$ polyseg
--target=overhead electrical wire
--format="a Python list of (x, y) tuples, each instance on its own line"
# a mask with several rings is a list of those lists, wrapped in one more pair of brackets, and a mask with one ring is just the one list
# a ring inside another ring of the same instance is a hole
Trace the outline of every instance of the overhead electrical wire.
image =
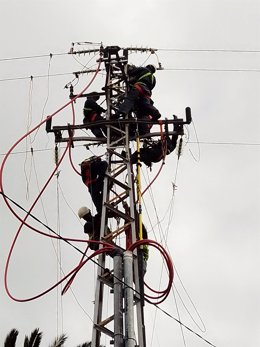
[(169, 71), (196, 71), (213, 72), (255, 72), (259, 73), (260, 71), (260, 69), (246, 69), (238, 68), (234, 69), (216, 68), (188, 68), (184, 67), (186, 68), (165, 68), (162, 70)]
[[(256, 49), (217, 49), (211, 48), (213, 49), (207, 48), (209, 49), (199, 48), (193, 48), (195, 49), (189, 48), (158, 48), (157, 51), (172, 52), (203, 52), (218, 53), (216, 52), (223, 53), (260, 53), (260, 50)], [(59, 53), (48, 53), (40, 55), (20, 56), (18, 57), (0, 58), (0, 62), (16, 60), (20, 60), (35, 59), (48, 57), (53, 56), (60, 56), (71, 55), (71, 53), (67, 52)]]
[(20, 77), (8, 78), (0, 79), (0, 82), (15, 81), (20, 80), (24, 80), (34, 78), (34, 79), (37, 78), (55, 77), (60, 76), (71, 75), (74, 73), (70, 72), (66, 72), (68, 73), (61, 73), (42, 75), (26, 76)]
[(193, 49), (175, 48), (158, 48), (157, 51), (174, 52), (210, 52), (217, 53), (215, 52), (224, 53), (260, 53), (260, 50), (253, 50), (227, 49)]
[[(86, 86), (79, 94), (50, 115), (48, 116), (32, 129), (16, 141), (11, 147), (5, 156), (2, 162), (2, 164), (0, 170), (0, 189), (3, 193), (4, 192), (3, 185), (3, 171), (7, 160), (10, 154), (17, 145), (31, 134), (41, 126), (46, 123), (49, 118), (52, 118), (68, 106), (68, 105), (73, 104), (74, 100), (76, 100), (79, 96), (85, 92), (85, 91), (91, 84), (94, 80), (99, 70), (99, 67), (101, 63), (101, 61), (100, 61), (97, 68), (96, 72), (90, 81)], [(55, 168), (45, 185), (46, 187), (55, 173), (63, 159), (64, 155), (65, 157), (66, 152), (70, 146), (70, 141), (69, 141), (66, 146), (63, 154), (58, 164)], [(15, 212), (4, 198), (5, 201), (7, 205), (11, 211), (24, 225), (28, 226)], [(73, 119), (75, 119), (75, 115), (73, 115)], [(37, 200), (33, 203), (36, 204)], [(43, 187), (44, 191), (45, 187)]]
[[(260, 69), (251, 69), (235, 68), (231, 69), (219, 68), (187, 68), (189, 67), (179, 68), (181, 67), (175, 68), (172, 67), (168, 68), (163, 68), (159, 70), (162, 71), (191, 71), (212, 72), (254, 72), (259, 73)], [(47, 75), (40, 75), (15, 77), (7, 78), (0, 79), (0, 82), (6, 82), (11, 81), (24, 80), (32, 78), (37, 78), (56, 77), (68, 75), (72, 75), (75, 73), (73, 72), (65, 72), (63, 73), (59, 73)]]
[[(78, 272), (86, 262), (95, 256), (104, 252), (110, 252), (114, 247), (103, 242), (96, 242), (103, 245), (104, 247), (95, 252), (84, 260), (88, 247), (87, 247), (79, 264), (62, 279), (53, 286), (38, 295), (28, 299), (15, 299), (8, 290), (7, 283), (7, 271), (11, 254), (18, 236), (23, 226), (25, 225), (36, 231), (33, 227), (26, 223), (27, 217), (31, 216), (31, 212), (56, 171), (68, 150), (69, 149), (70, 151), (73, 134), (72, 134), (64, 151), (55, 169), (49, 178), (32, 205), (26, 214), (25, 218), (21, 219), (5, 199), (5, 201), (12, 212), (22, 222), (15, 237), (8, 256), (5, 274), (5, 284), (8, 295), (17, 301), (30, 301), (45, 294), (60, 284), (68, 278), (70, 278), (66, 288), (67, 289)], [(164, 258), (166, 262), (169, 274), (169, 281), (165, 290), (155, 290), (146, 284), (146, 286), (153, 294), (145, 294), (145, 300), (150, 303), (157, 305), (165, 300), (169, 293), (172, 287), (173, 276), (174, 272), (171, 260), (167, 252), (160, 244), (155, 241), (147, 239), (148, 240), (139, 240), (128, 248), (132, 251), (136, 248), (146, 244), (158, 249)], [(3, 168), (7, 158), (19, 142), (23, 140), (25, 136), (23, 136), (13, 145), (5, 157), (0, 172), (0, 185), (1, 191), (0, 191), (4, 198), (6, 197), (3, 190), (2, 178), (3, 172)], [(54, 116), (64, 108), (70, 104), (72, 105), (73, 121), (73, 125), (75, 120), (75, 112), (73, 102), (80, 94), (78, 94), (75, 98), (61, 108), (43, 121), (38, 124), (39, 127), (46, 122), (48, 118)], [(27, 133), (26, 137), (38, 128), (36, 127)], [(60, 235), (56, 239), (61, 239)], [(88, 243), (92, 242), (84, 240)], [(152, 302), (156, 299), (156, 303)], [(71, 159), (70, 157), (71, 164), (73, 164)], [(164, 154), (165, 157), (166, 150)]]
[[(260, 146), (260, 143), (256, 143), (236, 142), (223, 142), (217, 141), (219, 142), (201, 141), (189, 141), (186, 143), (191, 144), (210, 145), (220, 145), (239, 146), (247, 146), (251, 147), (256, 146)], [(53, 151), (53, 148), (45, 148), (43, 149), (33, 149), (34, 153), (37, 152), (42, 152)], [(12, 152), (10, 155), (14, 155), (25, 154), (26, 152), (29, 153), (31, 152), (31, 148), (30, 150)], [(75, 145), (74, 143), (74, 147), (81, 147), (85, 145)], [(0, 156), (4, 156), (8, 153), (4, 152), (6, 153), (0, 153)], [(63, 148), (65, 147), (60, 147)]]
[[(176, 287), (177, 286), (174, 286), (183, 306), (188, 313), (191, 318), (196, 325), (202, 332), (206, 331), (204, 323), (196, 307), (187, 291), (182, 282), (179, 275), (178, 275), (181, 285), (185, 292), (197, 315), (199, 319), (202, 324), (203, 328), (201, 328), (192, 315), (186, 306), (181, 296)], [(167, 233), (166, 231), (166, 237), (162, 237), (162, 239), (159, 243), (164, 243), (166, 248), (168, 249), (167, 244), (168, 231)], [(179, 156), (178, 157), (177, 165), (176, 169), (174, 181), (173, 185), (176, 185), (177, 174), (178, 170)], [(181, 320), (180, 317), (176, 299), (174, 292), (172, 287), (172, 289), (175, 301), (179, 321)], [(154, 199), (151, 195), (152, 187), (150, 187), (149, 190), (151, 198), (155, 211), (156, 211), (156, 207), (154, 203)], [(173, 207), (173, 200), (175, 196), (174, 191), (174, 187), (173, 190), (173, 195), (171, 201), (171, 207), (170, 212), (172, 211)], [(167, 230), (169, 230), (169, 225), (170, 221), (173, 217), (172, 213), (170, 213)], [(160, 226), (161, 222), (159, 219), (157, 212), (156, 212), (157, 218), (158, 223), (156, 224)], [(185, 340), (183, 332), (182, 325), (180, 325), (181, 327), (182, 336), (185, 344)], [(156, 240), (157, 238), (156, 233), (154, 233), (154, 236)], [(149, 213), (148, 217), (150, 221)], [(170, 206), (169, 206), (167, 210), (168, 210)], [(176, 266), (173, 267), (176, 268)], [(145, 207), (146, 209), (146, 204)]]
[[(197, 333), (191, 329), (167, 312), (161, 308), (160, 307), (157, 303), (153, 303), (149, 301), (145, 298), (146, 301), (151, 304), (157, 307), (158, 309), (169, 317), (177, 322), (206, 342), (212, 346), (217, 347), (211, 343)], [(0, 194), (3, 196), (18, 207), (27, 213), (29, 212), (24, 209), (24, 208), (6, 195), (2, 192), (0, 190)], [(83, 254), (83, 252), (78, 248), (72, 244), (67, 240), (69, 240), (68, 238), (64, 238), (60, 235), (59, 238), (68, 244), (80, 253)], [(52, 232), (54, 233), (56, 232), (42, 222), (36, 217), (30, 213), (29, 213), (31, 217), (43, 225)], [(46, 294), (50, 291), (56, 287), (56, 285), (58, 285), (62, 282), (58, 282), (60, 283), (57, 283), (47, 290), (40, 294), (41, 296)], [(74, 274), (72, 273), (77, 270), (77, 266), (65, 277), (61, 280), (63, 281), (70, 277), (70, 276)], [(88, 258), (88, 260), (92, 260), (97, 266), (102, 267), (99, 263), (94, 260), (93, 260), (95, 252), (93, 253), (91, 257)], [(30, 301), (35, 299), (40, 296), (36, 296), (28, 299), (30, 299)], [(141, 295), (134, 288), (130, 288), (139, 295)], [(27, 299), (23, 301), (19, 299), (15, 301), (19, 301), (21, 302), (28, 301)], [(102, 250), (108, 251), (112, 249), (108, 249), (106, 248)], [(120, 281), (124, 284), (124, 282), (118, 278), (116, 279)], [(91, 241), (82, 240), (82, 242), (89, 242)], [(109, 245), (108, 244), (101, 242), (99, 242), (107, 245)], [(132, 245), (132, 247), (136, 247), (136, 245)], [(146, 240), (141, 240), (144, 241), (148, 241)], [(81, 265), (83, 266), (85, 263)], [(113, 277), (115, 277), (114, 274)]]
[[(156, 214), (158, 223), (157, 223), (159, 227), (159, 231), (163, 234), (160, 221), (159, 222), (159, 218), (154, 201), (153, 195), (152, 197), (153, 207), (154, 207)], [(173, 289), (172, 291), (174, 296), (176, 309), (177, 310), (178, 320), (181, 321), (180, 317), (180, 313), (178, 307), (175, 295)], [(174, 184), (176, 183), (177, 175), (178, 170), (179, 156), (178, 157), (177, 165), (176, 167), (174, 180)], [(185, 338), (183, 330), (183, 326), (180, 324), (181, 333), (184, 344), (185, 347), (186, 345)], [(155, 328), (155, 322), (157, 318), (157, 310), (156, 310), (154, 318), (153, 329), (152, 338), (152, 342)], [(166, 237), (161, 237), (164, 241), (166, 247), (167, 244), (167, 239), (168, 233), (167, 231), (166, 233)], [(163, 263), (162, 265), (160, 279), (160, 284), (161, 286), (162, 273), (163, 267)], [(152, 195), (152, 188), (151, 186), (149, 190), (150, 196)], [(172, 204), (174, 202), (173, 197), (174, 199), (174, 189), (173, 191), (173, 196), (171, 200)], [(169, 229), (170, 218), (169, 220), (167, 230), (168, 231)], [(156, 233), (154, 233), (155, 237), (157, 240)], [(171, 207), (170, 212), (172, 211), (173, 207), (172, 205), (172, 209)], [(159, 242), (162, 243), (162, 242), (163, 241)]]
[(70, 54), (68, 53), (51, 53), (47, 54), (38, 55), (24, 56), (16, 57), (4, 58), (0, 58), (0, 62), (8, 61), (19, 60), (34, 59), (56, 56), (62, 56)]
[[(64, 105), (51, 115), (41, 122), (26, 134), (19, 139), (9, 150), (4, 158), (0, 171), (0, 188), (5, 202), (8, 207), (17, 219), (21, 221), (20, 227), (18, 229), (14, 239), (11, 246), (6, 263), (5, 274), (4, 278), (6, 290), (8, 294), (11, 298), (15, 299), (10, 292), (8, 288), (7, 280), (7, 276), (10, 259), (17, 239), (20, 233), (23, 226), (25, 225), (35, 231), (40, 232), (38, 230), (29, 225), (26, 221), (39, 199), (57, 170), (65, 155), (71, 143), (71, 140), (69, 140), (65, 149), (58, 163), (48, 179), (41, 190), (37, 197), (34, 201), (29, 210), (24, 218), (21, 218), (13, 209), (10, 205), (4, 194), (3, 183), (3, 173), (5, 165), (9, 155), (18, 144), (23, 140), (29, 136), (50, 118), (54, 117), (58, 113), (70, 104), (73, 104), (74, 100), (82, 94), (85, 93), (84, 92), (94, 80), (99, 70), (99, 67), (101, 63), (100, 59), (96, 72), (89, 83), (87, 85), (79, 94)], [(73, 124), (75, 120), (75, 112), (73, 112)]]

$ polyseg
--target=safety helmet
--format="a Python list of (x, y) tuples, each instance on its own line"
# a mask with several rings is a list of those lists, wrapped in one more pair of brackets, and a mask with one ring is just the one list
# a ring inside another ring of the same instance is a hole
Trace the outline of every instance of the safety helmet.
[(82, 207), (78, 210), (78, 214), (79, 218), (82, 218), (86, 215), (90, 213), (90, 209), (84, 206)]
[(156, 66), (152, 64), (147, 65), (146, 67), (151, 73), (155, 73), (156, 71)]
[(98, 101), (100, 97), (100, 95), (96, 92), (92, 92), (88, 94), (87, 95), (87, 99), (90, 100)]

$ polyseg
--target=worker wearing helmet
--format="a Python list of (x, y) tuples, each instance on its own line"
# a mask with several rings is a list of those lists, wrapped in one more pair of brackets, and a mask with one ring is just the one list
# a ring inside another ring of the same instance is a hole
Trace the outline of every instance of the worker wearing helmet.
[[(92, 216), (90, 209), (84, 206), (78, 210), (78, 216), (86, 221), (84, 225), (84, 233), (88, 234), (89, 238), (89, 240), (94, 241), (99, 241), (100, 239), (100, 234), (101, 218), (101, 214), (97, 214), (94, 216)], [(90, 249), (95, 250), (99, 249), (99, 245), (98, 243), (91, 242), (89, 245)]]
[[(84, 116), (83, 123), (85, 124), (102, 120), (104, 120), (104, 119), (101, 115), (101, 113), (105, 112), (106, 110), (99, 105), (98, 105), (97, 101), (98, 101), (100, 97), (97, 92), (92, 92), (87, 95), (87, 98), (84, 104), (83, 112)], [(106, 127), (104, 126), (97, 126), (93, 127), (90, 127), (91, 132), (97, 137), (102, 137), (106, 136)]]
[(103, 191), (103, 187), (105, 175), (108, 165), (108, 163), (99, 157), (94, 156), (85, 160), (80, 164), (81, 168), (81, 175), (83, 183), (87, 186), (93, 202), (96, 208), (97, 213), (101, 213), (102, 209)]
[(156, 69), (154, 65), (148, 65), (145, 67), (137, 67), (129, 64), (127, 74), (129, 78), (129, 85), (130, 87), (125, 99), (119, 106), (118, 110), (114, 116), (115, 118), (124, 117), (132, 111), (137, 111), (137, 118), (146, 118), (149, 116), (151, 116), (153, 120), (158, 120), (161, 116), (160, 112), (155, 108), (151, 99), (152, 91), (156, 84), (156, 79), (154, 75)]

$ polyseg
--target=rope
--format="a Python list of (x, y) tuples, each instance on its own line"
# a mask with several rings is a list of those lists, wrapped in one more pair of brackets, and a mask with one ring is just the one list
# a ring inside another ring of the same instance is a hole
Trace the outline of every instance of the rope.
[[(167, 149), (166, 147), (163, 151), (163, 160), (161, 165), (157, 173), (150, 183), (144, 190), (141, 195), (143, 196), (145, 193), (155, 181), (158, 177), (161, 172), (162, 169), (164, 164), (165, 164), (164, 161), (166, 154)], [(160, 130), (162, 145), (162, 149), (164, 148), (163, 135), (162, 124), (159, 120)]]

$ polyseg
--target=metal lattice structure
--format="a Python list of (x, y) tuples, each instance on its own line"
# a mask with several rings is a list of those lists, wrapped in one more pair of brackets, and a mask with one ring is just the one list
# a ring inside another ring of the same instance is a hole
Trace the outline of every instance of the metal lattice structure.
[[(101, 47), (101, 59), (106, 71), (106, 81), (102, 94), (106, 96), (107, 110), (106, 120), (100, 122), (107, 127), (107, 138), (95, 138), (77, 137), (75, 131), (86, 127), (86, 125), (62, 126), (51, 127), (51, 118), (46, 125), (46, 131), (54, 132), (56, 142), (65, 142), (69, 140), (73, 131), (73, 141), (99, 141), (107, 146), (106, 157), (108, 166), (104, 180), (100, 240), (114, 245), (115, 250), (111, 255), (103, 253), (99, 255), (97, 272), (95, 298), (92, 339), (91, 347), (100, 347), (102, 335), (108, 335), (115, 347), (146, 347), (146, 342), (144, 318), (143, 273), (143, 258), (141, 249), (131, 252), (126, 250), (127, 245), (118, 245), (118, 239), (123, 238), (128, 245), (139, 239), (139, 213), (136, 206), (138, 191), (132, 165), (130, 161), (131, 151), (129, 144), (133, 138), (129, 131), (129, 127), (135, 123), (136, 128), (142, 120), (133, 118), (113, 121), (112, 117), (122, 97), (127, 90), (128, 86), (126, 71), (128, 60), (128, 52), (131, 48), (123, 49), (117, 46), (110, 46), (105, 48)], [(110, 294), (113, 305), (111, 314), (105, 317), (103, 309), (105, 286), (111, 288)], [(108, 257), (113, 257), (113, 269), (109, 269), (113, 275), (107, 278)], [(186, 108), (187, 121), (177, 120), (183, 124), (191, 123), (190, 109)], [(116, 221), (114, 229), (108, 228), (110, 218)], [(64, 139), (60, 133), (64, 130), (68, 130), (68, 137)], [(173, 124), (174, 120), (163, 120), (161, 124)], [(149, 134), (149, 136), (157, 136), (161, 133)]]

